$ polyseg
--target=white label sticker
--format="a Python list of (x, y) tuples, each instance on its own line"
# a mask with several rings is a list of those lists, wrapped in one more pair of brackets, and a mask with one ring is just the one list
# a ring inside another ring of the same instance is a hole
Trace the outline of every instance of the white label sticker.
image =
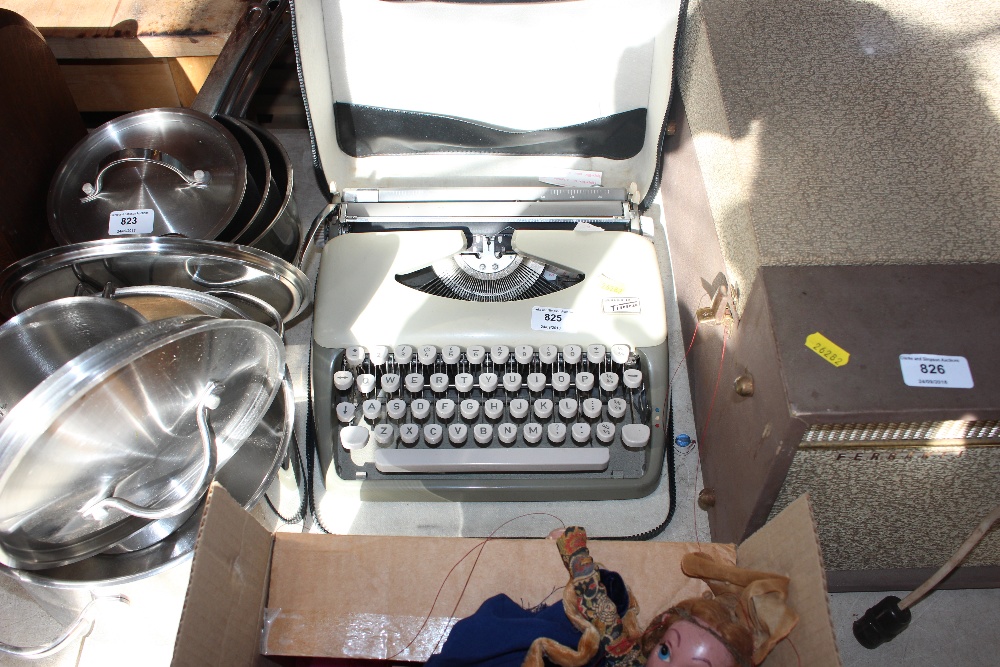
[(602, 299), (603, 311), (606, 313), (641, 313), (641, 308), (640, 299), (633, 297), (607, 297)]
[(140, 234), (148, 234), (153, 232), (154, 213), (153, 209), (143, 209), (139, 210), (132, 210), (114, 211), (110, 214), (109, 225), (109, 236)]
[(574, 312), (569, 309), (565, 309), (536, 306), (532, 308), (531, 323), (532, 330), (547, 331), (565, 331), (570, 332), (575, 331)]
[(905, 354), (899, 356), (904, 383), (909, 386), (922, 387), (957, 388), (973, 388), (974, 384), (967, 358), (961, 357), (921, 354)]
[(545, 183), (560, 186), (593, 187), (600, 186), (602, 181), (602, 172), (566, 169), (558, 169), (539, 177), (539, 181)]

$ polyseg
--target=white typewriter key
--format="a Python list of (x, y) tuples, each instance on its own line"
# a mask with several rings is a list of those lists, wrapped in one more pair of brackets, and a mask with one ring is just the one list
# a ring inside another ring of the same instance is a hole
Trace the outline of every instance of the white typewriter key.
[(407, 445), (412, 445), (417, 442), (419, 435), (419, 427), (412, 423), (403, 423), (400, 428), (400, 440)]
[(527, 400), (523, 399), (514, 399), (510, 401), (509, 408), (511, 417), (518, 419), (522, 419), (527, 415), (529, 408), (529, 404)]
[(480, 409), (480, 403), (478, 400), (470, 399), (466, 399), (461, 402), (460, 406), (461, 416), (467, 420), (473, 420), (478, 416)]
[(608, 403), (608, 412), (611, 417), (615, 419), (619, 419), (624, 416), (627, 408), (627, 404), (625, 400), (621, 398), (612, 398)]
[(334, 386), (340, 391), (347, 391), (354, 385), (354, 375), (349, 371), (337, 371), (334, 375)]
[(436, 361), (437, 353), (437, 349), (435, 346), (427, 345), (422, 345), (417, 349), (418, 361), (424, 365), (431, 365)]
[(565, 363), (574, 365), (580, 362), (582, 355), (582, 348), (578, 345), (568, 345), (563, 347), (563, 359)]
[(556, 391), (567, 391), (569, 387), (571, 379), (570, 375), (565, 372), (554, 372), (551, 379), (553, 388)]
[(498, 436), (501, 442), (508, 445), (515, 442), (517, 435), (517, 428), (514, 424), (507, 422), (503, 422), (497, 428)]
[(365, 347), (355, 346), (346, 348), (345, 355), (348, 364), (352, 369), (363, 363), (366, 352)]
[(448, 375), (444, 373), (435, 373), (430, 375), (430, 387), (435, 392), (445, 392), (448, 388), (449, 382)]
[(340, 402), (337, 406), (336, 411), (339, 421), (343, 423), (348, 423), (353, 420), (356, 411), (356, 407), (353, 403), (347, 402)]
[(518, 373), (505, 373), (503, 376), (503, 385), (506, 390), (510, 392), (516, 392), (520, 390), (522, 383), (522, 376)]
[(381, 376), (380, 381), (381, 387), (384, 392), (388, 394), (394, 394), (399, 390), (400, 384), (400, 376), (395, 373), (386, 373)]
[(564, 442), (566, 437), (566, 428), (565, 424), (558, 422), (552, 422), (547, 427), (547, 437), (549, 442), (553, 444), (560, 444)]
[(549, 399), (539, 399), (533, 402), (533, 411), (536, 417), (540, 419), (547, 419), (552, 416), (553, 408), (553, 402)]
[(545, 375), (541, 373), (530, 373), (527, 378), (528, 389), (533, 392), (539, 392), (545, 389), (547, 379)]
[(523, 364), (528, 364), (531, 360), (534, 354), (534, 350), (532, 346), (526, 345), (519, 345), (515, 347), (515, 357), (518, 363)]
[(451, 399), (441, 399), (435, 402), (435, 412), (438, 417), (443, 420), (447, 420), (451, 419), (455, 412), (455, 402)]
[(442, 426), (438, 424), (429, 424), (422, 427), (424, 440), (429, 445), (437, 445), (442, 441), (443, 431), (444, 430)]
[(472, 374), (468, 373), (460, 373), (455, 376), (455, 383), (457, 391), (461, 393), (467, 393), (471, 391), (474, 385), (474, 378)]
[(478, 380), (480, 389), (485, 393), (491, 393), (496, 389), (498, 381), (498, 375), (495, 373), (480, 373)]
[(583, 401), (582, 409), (584, 414), (587, 418), (594, 419), (600, 417), (603, 408), (603, 404), (599, 399), (593, 398), (588, 398)]
[(609, 422), (601, 422), (596, 425), (596, 433), (598, 440), (606, 444), (613, 442), (616, 430), (615, 425)]
[(610, 347), (612, 362), (619, 364), (623, 364), (627, 362), (630, 354), (630, 349), (628, 345), (622, 344), (615, 344)]
[(542, 363), (547, 364), (552, 364), (557, 360), (558, 350), (557, 346), (550, 344), (539, 346), (539, 358)]
[(642, 384), (642, 372), (636, 369), (627, 369), (622, 375), (622, 383), (627, 387), (631, 389), (638, 389)]
[(593, 388), (595, 379), (593, 374), (589, 372), (581, 372), (576, 374), (575, 381), (576, 388), (580, 391), (588, 392)]
[(509, 347), (504, 345), (497, 345), (492, 347), (490, 352), (492, 363), (502, 365), (508, 361), (510, 353)]
[(504, 409), (504, 402), (498, 399), (490, 399), (485, 402), (484, 410), (488, 419), (498, 419), (503, 415)]
[(601, 344), (592, 344), (587, 346), (587, 361), (592, 364), (600, 364), (605, 362), (606, 349), (605, 346)]
[(398, 364), (408, 364), (412, 361), (413, 355), (413, 348), (409, 345), (398, 345), (393, 348), (394, 361)]
[(569, 420), (576, 417), (578, 410), (578, 404), (577, 400), (569, 398), (564, 398), (559, 401), (559, 413), (562, 418)]
[(450, 345), (442, 347), (442, 359), (447, 364), (456, 364), (460, 358), (461, 354), (461, 348), (456, 345)]
[(616, 373), (604, 372), (599, 375), (599, 382), (602, 390), (610, 392), (614, 392), (617, 389), (619, 381), (619, 377)]
[(411, 413), (414, 419), (421, 420), (425, 419), (429, 416), (431, 407), (429, 401), (425, 399), (417, 399), (411, 402)]
[(386, 446), (392, 444), (395, 434), (395, 430), (390, 424), (377, 424), (373, 431), (376, 441), (379, 445)]
[(452, 424), (447, 427), (449, 441), (452, 443), (458, 445), (466, 442), (468, 434), (468, 427), (464, 424)]
[(389, 347), (382, 345), (375, 345), (369, 351), (369, 358), (372, 364), (379, 366), (384, 365), (387, 360), (389, 352)]
[(543, 429), (541, 425), (533, 422), (529, 422), (524, 425), (522, 433), (526, 443), (531, 444), (538, 444), (541, 440)]
[(641, 424), (627, 424), (622, 429), (622, 441), (625, 446), (634, 449), (644, 448), (649, 441), (650, 435), (649, 425)]
[(571, 429), (572, 440), (578, 444), (586, 444), (589, 442), (591, 433), (591, 428), (589, 424), (581, 422), (581, 423), (574, 423)]
[(387, 404), (387, 413), (390, 418), (394, 420), (402, 419), (405, 415), (407, 406), (406, 402), (401, 399), (392, 399)]
[(357, 375), (356, 382), (358, 388), (361, 393), (366, 394), (370, 393), (375, 387), (375, 375), (365, 373)]
[(476, 424), (473, 428), (473, 434), (476, 442), (481, 445), (487, 445), (492, 442), (493, 434), (493, 426), (489, 424)]
[(424, 384), (424, 378), (422, 374), (416, 373), (411, 373), (406, 375), (404, 381), (406, 389), (411, 392), (416, 393), (422, 391)]
[(469, 347), (465, 353), (470, 364), (475, 365), (479, 365), (484, 361), (486, 352), (485, 347), (477, 345)]
[(363, 415), (367, 419), (373, 421), (379, 417), (381, 413), (382, 405), (380, 401), (373, 399), (363, 401), (362, 408)]
[(364, 448), (367, 444), (369, 437), (369, 431), (365, 428), (361, 426), (346, 426), (340, 430), (340, 440), (342, 447), (346, 450), (355, 450)]

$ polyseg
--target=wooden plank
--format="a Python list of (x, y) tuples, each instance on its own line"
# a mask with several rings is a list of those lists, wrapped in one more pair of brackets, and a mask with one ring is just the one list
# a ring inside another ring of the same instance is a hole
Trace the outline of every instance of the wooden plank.
[(75, 101), (80, 111), (115, 111), (119, 112), (158, 107), (177, 107), (181, 104), (169, 63), (163, 59), (147, 59), (149, 60), (102, 61), (95, 63), (80, 61), (62, 63), (60, 67)]
[(168, 61), (174, 84), (181, 106), (190, 107), (210, 72), (217, 59), (214, 55), (213, 56), (174, 58)]
[(88, 39), (53, 36), (47, 36), (46, 41), (58, 60), (77, 59), (104, 59), (217, 56), (221, 51), (228, 37), (227, 32), (223, 34), (159, 36), (143, 36), (132, 38), (96, 38)]

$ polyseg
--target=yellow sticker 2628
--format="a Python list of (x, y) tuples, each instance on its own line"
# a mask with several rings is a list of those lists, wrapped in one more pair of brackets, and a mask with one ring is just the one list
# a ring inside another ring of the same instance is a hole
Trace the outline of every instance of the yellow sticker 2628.
[(817, 331), (816, 333), (808, 335), (804, 344), (833, 365), (839, 367), (847, 364), (850, 358), (850, 354)]

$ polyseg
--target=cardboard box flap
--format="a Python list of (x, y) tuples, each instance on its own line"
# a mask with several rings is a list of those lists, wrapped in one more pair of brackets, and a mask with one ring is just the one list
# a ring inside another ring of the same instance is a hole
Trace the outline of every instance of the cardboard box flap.
[[(268, 607), (270, 621), (263, 652), (267, 654), (412, 660), (425, 661), (443, 641), (454, 620), (471, 615), (484, 600), (502, 593), (529, 609), (543, 603), (559, 603), (568, 576), (553, 540), (434, 538), (369, 536), (339, 536), (279, 533), (275, 539)], [(590, 541), (590, 550), (597, 561), (620, 573), (639, 601), (641, 625), (677, 600), (698, 596), (708, 589), (703, 582), (685, 577), (678, 566), (683, 554), (701, 550), (729, 563), (736, 562), (733, 545), (656, 542)]]
[(803, 495), (737, 547), (737, 564), (748, 569), (784, 574), (790, 578), (788, 603), (799, 615), (799, 621), (787, 640), (778, 644), (764, 662), (767, 667), (794, 667), (807, 664), (811, 667), (840, 667), (840, 660), (832, 624), (821, 552), (808, 495)]
[(309, 122), (319, 165), (333, 188), (537, 185), (539, 177), (564, 169), (601, 171), (604, 186), (625, 187), (636, 182), (642, 195), (652, 187), (659, 164), (660, 144), (673, 78), (674, 50), (680, 17), (681, 0), (589, 0), (573, 2), (387, 2), (383, 0), (298, 0), (292, 3), (294, 39)]
[(214, 483), (208, 494), (194, 552), (191, 575), (177, 635), (172, 665), (188, 667), (194, 665), (253, 665), (260, 648), (260, 629), (266, 592), (273, 536), (238, 504), (221, 485)]

